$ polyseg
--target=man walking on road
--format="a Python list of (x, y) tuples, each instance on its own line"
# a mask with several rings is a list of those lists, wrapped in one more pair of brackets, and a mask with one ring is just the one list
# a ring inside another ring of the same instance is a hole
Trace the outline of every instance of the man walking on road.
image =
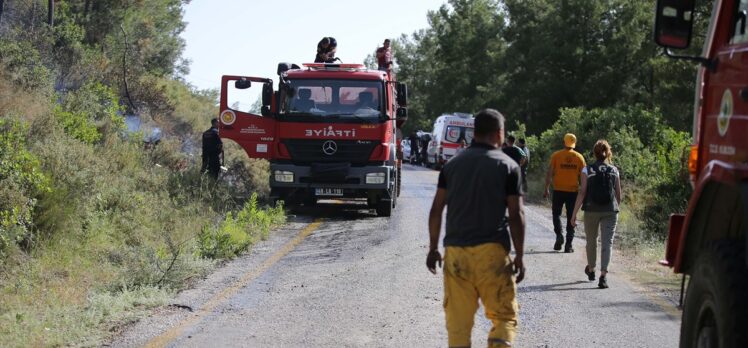
[(511, 158), (515, 161), (518, 165), (523, 166), (526, 161), (526, 155), (523, 150), (519, 147), (515, 145), (515, 137), (512, 135), (508, 135), (506, 143), (506, 147), (502, 148), (503, 152), (507, 154)]
[(518, 146), (525, 154), (525, 162), (521, 165), (522, 181), (523, 192), (528, 193), (527, 172), (529, 165), (530, 157), (530, 153), (529, 149), (526, 144), (525, 138), (519, 138), (518, 141)]
[[(476, 114), (474, 144), (446, 163), (439, 176), (438, 186), (429, 217), (430, 247), (426, 262), (429, 270), (435, 274), (437, 263), (441, 266), (442, 259), (438, 249), (443, 210), (447, 205), (446, 233), (443, 242), (445, 249), (443, 270), (445, 293), (444, 304), (449, 347), (471, 347), (471, 333), (479, 298), (485, 309), (485, 315), (494, 324), (488, 336), (488, 347), (510, 347), (515, 336), (518, 322), (518, 306), (516, 300), (516, 284), (523, 280), (525, 272), (523, 260), (525, 227), (519, 165), (505, 154), (498, 146), (504, 142), (504, 118), (497, 110), (487, 109)], [(512, 242), (517, 252), (513, 262), (509, 255)], [(515, 281), (513, 273), (517, 274)]]
[(566, 207), (566, 215), (567, 219), (566, 230), (566, 245), (564, 249), (565, 254), (574, 252), (572, 244), (575, 232), (575, 228), (571, 220), (579, 188), (580, 177), (583, 169), (586, 165), (584, 158), (580, 153), (573, 150), (576, 145), (576, 136), (568, 132), (564, 137), (564, 142), (565, 148), (552, 154), (549, 168), (546, 177), (543, 198), (549, 198), (551, 181), (553, 182), (552, 208), (553, 223), (554, 231), (556, 235), (556, 241), (554, 245), (554, 250), (559, 251), (564, 243), (564, 238), (562, 232), (560, 215), (564, 206)]

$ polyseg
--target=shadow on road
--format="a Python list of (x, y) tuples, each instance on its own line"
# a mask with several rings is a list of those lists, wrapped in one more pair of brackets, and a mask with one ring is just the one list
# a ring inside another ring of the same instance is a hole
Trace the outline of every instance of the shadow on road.
[(338, 202), (332, 201), (321, 201), (312, 206), (295, 206), (289, 208), (289, 214), (314, 218), (323, 218), (331, 220), (338, 220), (343, 221), (376, 218), (377, 216), (373, 209), (369, 209), (365, 203)]
[(430, 171), (435, 171), (434, 169), (422, 166), (410, 164), (405, 163), (402, 167), (403, 170), (410, 171), (427, 171), (432, 172)]
[[(521, 286), (516, 290), (520, 293), (542, 292), (549, 291), (568, 291), (591, 290), (599, 290), (595, 283), (586, 281), (577, 281), (573, 282), (554, 284), (549, 284), (530, 286)], [(567, 287), (570, 286), (577, 285), (579, 284), (590, 284), (592, 287)]]
[(527, 251), (524, 253), (525, 255), (532, 254), (560, 254), (563, 252), (559, 251), (555, 251), (549, 250), (547, 251)]

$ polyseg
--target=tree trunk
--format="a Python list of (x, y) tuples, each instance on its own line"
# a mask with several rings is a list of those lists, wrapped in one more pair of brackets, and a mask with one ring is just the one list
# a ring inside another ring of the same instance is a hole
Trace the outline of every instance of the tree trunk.
[(50, 27), (54, 26), (54, 0), (48, 0), (48, 23)]
[(4, 0), (0, 0), (0, 19), (1, 21), (3, 10), (4, 4)]
[(88, 18), (88, 15), (90, 8), (91, 3), (90, 0), (85, 0), (84, 7), (84, 18)]

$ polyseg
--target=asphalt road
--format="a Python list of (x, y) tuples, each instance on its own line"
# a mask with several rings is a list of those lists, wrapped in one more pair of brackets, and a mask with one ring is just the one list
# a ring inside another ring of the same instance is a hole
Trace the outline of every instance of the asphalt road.
[[(446, 334), (442, 304), (442, 276), (429, 273), (425, 266), (428, 236), (426, 219), (435, 188), (437, 172), (407, 165), (404, 169), (403, 191), (392, 218), (377, 218), (374, 213), (353, 205), (321, 204), (319, 208), (302, 210), (267, 241), (259, 244), (247, 255), (230, 262), (192, 289), (180, 293), (174, 304), (130, 326), (110, 344), (118, 347), (149, 346), (194, 347), (446, 347)], [(595, 282), (588, 282), (583, 271), (585, 263), (584, 240), (577, 240), (575, 254), (552, 252), (554, 238), (549, 217), (545, 208), (528, 206), (526, 210), (527, 224), (526, 257), (527, 273), (525, 281), (519, 284), (520, 326), (516, 347), (677, 347), (680, 319), (672, 306), (642, 290), (612, 264), (608, 289), (598, 289)], [(490, 324), (479, 311), (473, 333), (473, 346), (484, 346)]]

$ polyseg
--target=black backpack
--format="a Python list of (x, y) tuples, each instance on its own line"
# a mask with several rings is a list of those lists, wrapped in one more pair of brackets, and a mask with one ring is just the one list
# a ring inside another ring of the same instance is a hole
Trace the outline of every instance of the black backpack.
[(614, 172), (614, 168), (605, 164), (596, 164), (588, 166), (588, 174), (587, 197), (589, 202), (598, 205), (606, 205), (612, 202), (615, 198), (615, 188), (616, 176)]

